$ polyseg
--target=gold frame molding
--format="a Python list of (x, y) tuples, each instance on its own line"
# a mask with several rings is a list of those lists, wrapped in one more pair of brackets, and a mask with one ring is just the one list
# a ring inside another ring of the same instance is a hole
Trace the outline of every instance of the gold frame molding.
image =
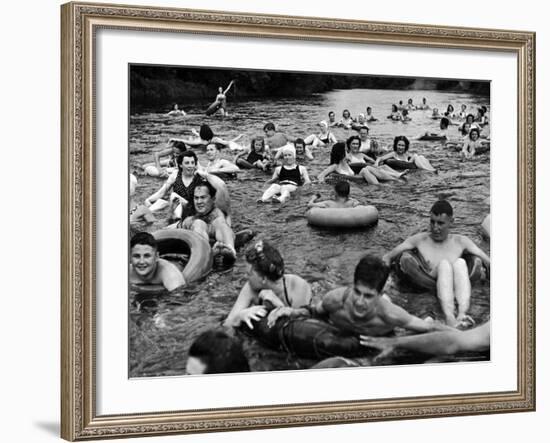
[[(62, 143), (61, 274), (61, 437), (71, 441), (89, 439), (282, 427), (526, 411), (535, 410), (535, 34), (531, 32), (479, 29), (288, 16), (82, 3), (69, 3), (61, 6), (61, 70), (62, 82), (61, 137)], [(518, 57), (518, 341), (517, 346), (518, 374), (516, 391), (461, 395), (305, 404), (105, 416), (95, 415), (95, 254), (94, 87), (94, 35), (98, 28), (104, 28), (166, 32), (178, 32), (342, 42), (352, 42), (513, 52)]]

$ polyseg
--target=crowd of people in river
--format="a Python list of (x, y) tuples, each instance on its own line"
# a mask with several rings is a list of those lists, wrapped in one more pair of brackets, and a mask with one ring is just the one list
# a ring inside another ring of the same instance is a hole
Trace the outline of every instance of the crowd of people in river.
[[(474, 327), (474, 320), (469, 315), (471, 288), (469, 270), (463, 255), (467, 253), (480, 258), (488, 271), (490, 264), (490, 257), (468, 237), (451, 232), (454, 216), (452, 205), (447, 200), (437, 200), (430, 210), (429, 231), (413, 235), (382, 257), (366, 254), (357, 264), (352, 283), (314, 297), (309, 283), (298, 275), (285, 272), (284, 260), (279, 250), (266, 240), (259, 240), (246, 250), (245, 258), (249, 266), (247, 281), (223, 323), (224, 328), (246, 328), (253, 330), (257, 322), (266, 319), (268, 327), (272, 327), (282, 318), (320, 318), (345, 333), (359, 336), (362, 346), (380, 349), (383, 355), (398, 347), (434, 354), (474, 350), (486, 350), (489, 346), (489, 326)], [(167, 148), (153, 154), (153, 163), (144, 166), (145, 173), (167, 179), (160, 188), (141, 203), (135, 201), (136, 176), (130, 175), (130, 223), (153, 220), (159, 211), (170, 208), (166, 228), (192, 231), (212, 245), (215, 266), (219, 269), (230, 269), (237, 257), (231, 217), (230, 195), (222, 178), (238, 173), (242, 169), (252, 169), (272, 174), (256, 202), (284, 204), (299, 187), (310, 187), (323, 182), (330, 176), (335, 177), (334, 200), (319, 201), (319, 194), (312, 197), (307, 207), (332, 208), (353, 208), (360, 204), (350, 196), (349, 179), (358, 179), (369, 185), (406, 179), (410, 169), (419, 169), (436, 175), (438, 171), (425, 156), (410, 152), (410, 140), (402, 135), (395, 136), (390, 150), (385, 149), (370, 134), (369, 123), (377, 121), (372, 108), (354, 118), (346, 108), (338, 122), (333, 111), (318, 126), (318, 132), (298, 137), (278, 131), (274, 123), (268, 122), (263, 126), (264, 136), (253, 137), (247, 147), (240, 144), (241, 136), (228, 140), (218, 137), (206, 123), (191, 138), (169, 139)], [(382, 291), (393, 263), (404, 251), (417, 251), (429, 275), (433, 278), (444, 321), (419, 318), (393, 303)], [(179, 268), (159, 255), (156, 238), (148, 232), (139, 232), (132, 236), (130, 244), (130, 282), (138, 289), (148, 285), (162, 285), (168, 292), (188, 284)], [(482, 131), (488, 124), (488, 108), (480, 106), (474, 116), (464, 104), (458, 114), (451, 103), (443, 114), (433, 107), (432, 118), (440, 120), (440, 132), (423, 134), (445, 141), (453, 125), (463, 141), (446, 145), (451, 149), (459, 145), (461, 160), (469, 160), (480, 152), (486, 152), (490, 143)], [(242, 350), (234, 337), (221, 330), (207, 332), (196, 341), (189, 351), (188, 373), (248, 371), (248, 364), (239, 356)], [(415, 117), (413, 111), (431, 109), (425, 97), (417, 107), (412, 100), (393, 105), (388, 120), (406, 123)], [(311, 177), (305, 164), (321, 149), (330, 150), (330, 164), (315, 178)], [(337, 127), (357, 132), (340, 142), (330, 129)], [(389, 337), (396, 326), (421, 334), (403, 337)], [(220, 88), (221, 115), (227, 115), (225, 94), (232, 87), (232, 83), (224, 90)], [(206, 149), (207, 165), (200, 164), (194, 149)], [(185, 116), (176, 105), (169, 115)]]

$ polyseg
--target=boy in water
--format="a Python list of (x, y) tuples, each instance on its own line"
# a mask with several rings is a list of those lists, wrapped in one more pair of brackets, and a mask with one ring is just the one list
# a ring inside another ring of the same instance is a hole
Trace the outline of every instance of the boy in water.
[(320, 298), (314, 299), (310, 305), (306, 308), (295, 309), (291, 312), (283, 308), (277, 308), (280, 312), (270, 314), (268, 325), (273, 325), (278, 318), (285, 315), (293, 316), (312, 315), (328, 317), (329, 322), (344, 332), (372, 336), (381, 336), (390, 334), (396, 326), (419, 332), (425, 332), (437, 330), (448, 330), (452, 328), (432, 320), (424, 320), (417, 317), (391, 302), (388, 297), (382, 294), (382, 290), (389, 275), (390, 269), (380, 258), (370, 255), (366, 255), (360, 260), (355, 269), (353, 286), (340, 287), (330, 291)]
[[(475, 323), (467, 313), (470, 305), (471, 287), (467, 265), (462, 256), (466, 252), (481, 258), (488, 270), (490, 266), (490, 258), (466, 236), (450, 233), (450, 229), (454, 220), (452, 207), (446, 200), (440, 200), (433, 205), (430, 212), (430, 231), (411, 236), (382, 258), (388, 265), (405, 251), (417, 249), (430, 270), (430, 275), (436, 279), (437, 293), (447, 325), (454, 327)], [(456, 318), (455, 316), (455, 299), (458, 307)]]
[(181, 286), (185, 285), (184, 277), (177, 267), (172, 263), (159, 257), (156, 239), (151, 234), (144, 232), (140, 232), (133, 236), (130, 243), (130, 273), (129, 277), (130, 283), (137, 285), (155, 285), (162, 284), (169, 292)]
[(340, 181), (335, 184), (334, 189), (334, 200), (327, 200), (319, 202), (316, 200), (320, 198), (320, 194), (317, 194), (311, 198), (311, 199), (308, 203), (308, 207), (331, 208), (347, 208), (359, 206), (359, 202), (355, 199), (349, 197), (350, 191), (350, 184), (346, 181)]

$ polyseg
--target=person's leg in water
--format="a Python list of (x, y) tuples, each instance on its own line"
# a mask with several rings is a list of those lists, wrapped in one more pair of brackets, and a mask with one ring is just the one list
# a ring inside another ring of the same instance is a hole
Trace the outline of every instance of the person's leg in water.
[(363, 177), (368, 184), (379, 184), (379, 182), (375, 175), (372, 173), (371, 168), (370, 166), (365, 166), (359, 173), (359, 175)]
[(457, 320), (454, 314), (455, 310), (454, 277), (453, 279), (453, 266), (446, 260), (442, 260), (439, 264), (436, 271), (437, 287), (437, 294), (445, 319), (446, 324), (453, 327), (457, 327)]
[(273, 199), (281, 203), (283, 203), (289, 198), (291, 193), (295, 191), (296, 191), (297, 187), (293, 185), (287, 184), (281, 186), (280, 197), (273, 197)]
[(437, 172), (437, 171), (424, 156), (420, 155), (416, 154), (418, 155), (415, 155), (413, 160), (414, 160), (415, 165), (420, 169), (426, 170), (432, 172)]
[(471, 286), (467, 264), (464, 259), (460, 258), (453, 265), (454, 292), (458, 308), (457, 317), (456, 319), (460, 327), (466, 327), (475, 323), (473, 319), (467, 313), (470, 306), (471, 290)]
[(255, 166), (246, 160), (242, 158), (238, 158), (235, 163), (238, 166), (241, 168), (246, 169), (253, 169)]
[(203, 220), (194, 220), (191, 226), (191, 231), (195, 232), (208, 241), (209, 241), (208, 226)]
[(319, 138), (316, 134), (312, 134), (310, 135), (304, 139), (305, 144), (307, 145), (311, 145), (313, 147), (324, 146), (324, 144)]
[(263, 194), (261, 198), (257, 201), (260, 202), (266, 202), (270, 200), (273, 197), (281, 192), (281, 186), (278, 184), (272, 184)]
[(382, 181), (388, 181), (397, 180), (403, 177), (410, 171), (406, 170), (402, 172), (398, 172), (386, 165), (382, 165), (378, 167), (367, 166), (370, 172), (378, 179)]
[(229, 226), (221, 219), (216, 219), (211, 225), (211, 233), (216, 237), (216, 242), (212, 248), (215, 269), (220, 270), (226, 270), (233, 266), (236, 260), (236, 252), (234, 244), (235, 240), (235, 235)]

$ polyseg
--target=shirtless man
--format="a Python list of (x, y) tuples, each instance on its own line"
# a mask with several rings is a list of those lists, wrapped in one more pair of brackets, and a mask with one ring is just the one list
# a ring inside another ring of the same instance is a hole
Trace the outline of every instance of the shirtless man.
[[(449, 233), (453, 220), (453, 210), (450, 204), (444, 200), (440, 200), (433, 205), (430, 212), (430, 231), (411, 236), (383, 257), (384, 261), (388, 265), (404, 251), (417, 249), (431, 270), (430, 274), (437, 282), (437, 293), (447, 324), (454, 327), (467, 325), (467, 323), (473, 323), (473, 319), (466, 314), (470, 305), (471, 287), (467, 265), (462, 256), (465, 252), (480, 257), (488, 270), (490, 266), (490, 258), (466, 236)], [(455, 316), (455, 299), (458, 307), (456, 318)]]
[(346, 181), (340, 181), (335, 184), (334, 189), (334, 200), (329, 200), (317, 202), (317, 199), (320, 198), (320, 194), (317, 194), (311, 198), (311, 199), (308, 203), (308, 207), (331, 208), (347, 208), (359, 206), (359, 202), (355, 199), (349, 197), (350, 191), (350, 184)]
[(266, 136), (265, 142), (271, 151), (273, 151), (285, 145), (294, 141), (294, 139), (288, 136), (281, 132), (277, 132), (274, 124), (270, 122), (265, 125), (263, 129)]
[(159, 257), (156, 240), (151, 234), (144, 232), (140, 232), (133, 236), (130, 243), (130, 273), (129, 278), (131, 283), (139, 286), (144, 285), (155, 285), (162, 284), (169, 292), (186, 284), (183, 275), (175, 265), (166, 260)]
[(213, 247), (214, 263), (219, 268), (227, 268), (233, 265), (236, 259), (236, 254), (234, 244), (234, 233), (226, 221), (226, 217), (222, 210), (216, 207), (216, 188), (206, 180), (197, 184), (194, 189), (194, 200), (195, 214), (187, 217), (182, 221), (180, 227), (183, 229), (188, 229), (196, 232), (204, 238), (208, 240), (211, 238), (217, 240)]
[(341, 330), (351, 334), (358, 334), (372, 336), (380, 336), (390, 334), (396, 326), (419, 332), (425, 332), (437, 330), (448, 330), (452, 328), (432, 320), (424, 320), (417, 317), (391, 302), (388, 297), (381, 293), (391, 269), (379, 258), (371, 255), (366, 255), (359, 262), (355, 269), (353, 286), (340, 287), (330, 291), (320, 298), (314, 299), (307, 308), (296, 309), (289, 313), (280, 308), (281, 313), (272, 312), (267, 325), (274, 324), (279, 317), (286, 315), (293, 317), (310, 314), (327, 317), (329, 322)]

